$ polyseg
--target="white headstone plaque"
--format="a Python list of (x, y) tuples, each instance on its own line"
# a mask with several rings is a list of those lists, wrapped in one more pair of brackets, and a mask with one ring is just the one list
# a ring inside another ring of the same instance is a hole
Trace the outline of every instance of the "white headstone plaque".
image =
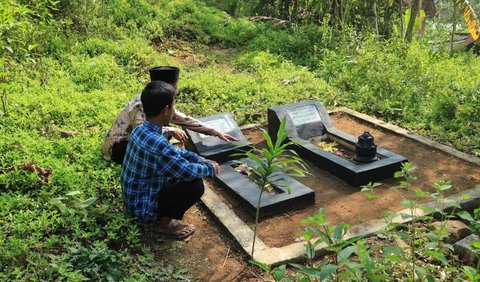
[(316, 122), (321, 122), (322, 120), (318, 111), (315, 105), (305, 105), (307, 106), (303, 106), (293, 109), (287, 110), (288, 114), (292, 120), (295, 126), (299, 126), (304, 124)]
[[(225, 133), (231, 132), (234, 128), (229, 122), (228, 120), (223, 118), (218, 118), (220, 119), (209, 120), (211, 121), (207, 121), (201, 122), (207, 126), (212, 128), (220, 132)], [(208, 135), (200, 134), (201, 138), (206, 138), (207, 136)]]
[(238, 139), (238, 141), (231, 142), (222, 140), (216, 136), (205, 135), (186, 128), (186, 132), (189, 137), (194, 148), (198, 153), (204, 157), (220, 162), (235, 158), (231, 156), (234, 153), (249, 151), (251, 144), (245, 137), (230, 113), (223, 113), (199, 118), (198, 120), (204, 124), (204, 125), (223, 133), (226, 133)]

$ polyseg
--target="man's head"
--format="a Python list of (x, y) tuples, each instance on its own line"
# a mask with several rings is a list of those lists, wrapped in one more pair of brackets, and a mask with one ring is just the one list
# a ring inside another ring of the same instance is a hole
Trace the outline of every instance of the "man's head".
[(170, 84), (176, 89), (177, 89), (178, 79), (179, 81), (179, 72), (180, 72), (179, 68), (171, 66), (161, 66), (157, 67), (154, 67), (149, 70), (151, 81), (163, 81)]
[(161, 121), (161, 125), (165, 125), (169, 123), (173, 115), (176, 95), (177, 93), (173, 86), (165, 82), (161, 81), (152, 81), (146, 85), (142, 92), (141, 96), (141, 100), (146, 118), (149, 120), (154, 119)]

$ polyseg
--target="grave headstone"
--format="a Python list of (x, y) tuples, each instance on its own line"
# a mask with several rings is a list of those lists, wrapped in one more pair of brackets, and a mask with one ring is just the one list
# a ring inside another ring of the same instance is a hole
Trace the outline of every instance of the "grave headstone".
[[(263, 192), (259, 208), (260, 212), (260, 218), (265, 218), (281, 214), (286, 212), (303, 208), (312, 204), (315, 202), (315, 192), (311, 189), (291, 177), (285, 175), (281, 178), (291, 187), (290, 194), (284, 187), (273, 187), (273, 192)], [(247, 177), (234, 169), (239, 164), (230, 161), (221, 165), (220, 173), (216, 177), (225, 188), (232, 193), (235, 198), (240, 201), (245, 208), (253, 215), (255, 215), (260, 190), (258, 186)], [(249, 164), (248, 160), (244, 159), (243, 162)]]
[(268, 114), (269, 132), (270, 136), (276, 136), (276, 132), (277, 132), (282, 119), (286, 116), (286, 129), (292, 137), (298, 137), (302, 139), (308, 139), (317, 136), (321, 136), (327, 133), (327, 129), (333, 126), (327, 111), (321, 102), (308, 100), (293, 104), (283, 105), (272, 107), (268, 109)]
[(337, 144), (347, 150), (355, 154), (355, 149), (358, 138), (337, 129), (333, 124), (327, 111), (321, 102), (308, 100), (297, 103), (277, 106), (268, 109), (269, 134), (273, 137), (277, 134), (281, 120), (286, 117), (286, 124), (285, 129), (288, 133), (289, 139), (297, 144), (292, 148), (303, 158), (310, 161), (320, 168), (324, 169), (346, 181), (352, 185), (357, 186), (368, 184), (370, 182), (392, 177), (394, 173), (401, 169), (401, 163), (408, 160), (404, 157), (379, 147), (377, 147), (376, 155), (371, 157), (368, 162), (358, 162), (354, 158), (350, 159), (346, 158), (346, 154), (340, 151), (338, 153), (324, 150), (317, 144), (322, 143), (327, 145), (332, 144)]
[(248, 151), (251, 144), (245, 137), (230, 113), (223, 113), (204, 117), (197, 119), (206, 125), (224, 133), (230, 134), (240, 140), (239, 141), (231, 142), (224, 141), (215, 136), (209, 136), (187, 129), (186, 132), (189, 137), (190, 138), (197, 153), (206, 158), (214, 160), (220, 163), (232, 159), (231, 155), (237, 153)]

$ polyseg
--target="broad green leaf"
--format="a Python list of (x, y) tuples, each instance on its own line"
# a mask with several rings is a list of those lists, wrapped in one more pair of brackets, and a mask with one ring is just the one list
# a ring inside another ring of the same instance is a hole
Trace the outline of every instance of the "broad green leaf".
[(404, 176), (404, 174), (402, 172), (398, 171), (394, 173), (394, 178), (400, 178)]
[(308, 241), (312, 239), (314, 234), (314, 230), (313, 232), (312, 228), (308, 227), (307, 228), (306, 227), (302, 233), (302, 236)]
[(395, 232), (396, 235), (403, 240), (408, 240), (410, 236), (410, 234), (406, 232), (404, 232), (398, 231), (400, 232)]
[(366, 186), (361, 186), (364, 188), (361, 188), (361, 192), (368, 192), (373, 190), (369, 187), (367, 186)]
[(416, 189), (415, 192), (415, 197), (421, 199), (422, 199), (428, 196), (429, 194), (429, 193), (424, 191), (420, 189)]
[(385, 246), (383, 249), (383, 253), (386, 255), (395, 255), (400, 256), (404, 254), (404, 250), (402, 248), (395, 246)]
[(338, 253), (337, 259), (340, 261), (344, 261), (348, 259), (354, 252), (355, 251), (355, 247), (351, 246), (348, 246)]
[(340, 240), (342, 237), (345, 225), (345, 223), (340, 223), (339, 225), (335, 226), (333, 234), (333, 240), (336, 241)]
[(330, 245), (332, 242), (331, 238), (324, 232), (322, 231), (320, 231), (316, 234), (318, 234), (319, 238), (315, 243), (315, 245), (319, 245), (319, 244), (324, 242)]
[(359, 263), (360, 262), (350, 261), (345, 261), (344, 263), (348, 268), (353, 269), (360, 269), (364, 268), (363, 264)]
[(273, 276), (275, 280), (276, 281), (280, 281), (285, 278), (285, 273), (286, 265), (281, 265), (281, 266), (274, 268), (272, 272), (273, 272)]
[(441, 262), (445, 265), (449, 265), (449, 263), (447, 259), (446, 258), (443, 253), (439, 252), (435, 252), (432, 254), (432, 258), (433, 257)]
[(406, 200), (402, 200), (402, 207), (409, 208), (409, 209), (413, 209), (415, 207), (416, 201), (415, 201), (411, 199), (404, 199)]
[(461, 211), (457, 213), (457, 217), (458, 216), (462, 219), (463, 219), (469, 222), (473, 222), (475, 221), (474, 219), (469, 212), (465, 211)]
[(250, 263), (257, 266), (263, 270), (269, 273), (270, 271), (270, 266), (267, 264), (266, 264), (254, 259), (250, 260), (249, 259), (249, 263)]
[(263, 136), (267, 143), (268, 148), (273, 149), (274, 147), (274, 146), (270, 137), (267, 132), (263, 130), (262, 133)]
[(473, 248), (477, 250), (480, 250), (480, 241), (474, 241), (474, 243), (473, 241), (471, 245), (472, 247)]
[(299, 271), (312, 277), (314, 277), (318, 278), (322, 277), (322, 270), (317, 268), (303, 268)]
[(424, 268), (419, 266), (415, 266), (415, 272), (418, 276), (422, 277), (426, 275), (427, 273), (427, 272)]
[(335, 265), (329, 264), (323, 267), (320, 274), (320, 281), (324, 281), (332, 277), (332, 273), (336, 271), (339, 268)]
[(462, 272), (472, 281), (476, 281), (474, 280), (477, 275), (477, 269), (476, 271), (473, 267), (467, 266), (463, 266), (462, 268)]
[(91, 197), (87, 199), (81, 203), (80, 203), (79, 207), (82, 208), (86, 208), (93, 204), (97, 199), (97, 197)]
[(62, 200), (66, 199), (63, 197), (57, 197), (59, 198), (54, 198), (50, 200), (49, 199), (49, 203), (53, 204), (57, 204), (62, 203)]
[(439, 244), (437, 243), (439, 242), (431, 242), (427, 243), (424, 247), (424, 249), (428, 250), (432, 250), (437, 248)]
[(305, 244), (306, 250), (306, 254), (307, 258), (311, 260), (315, 258), (315, 250), (313, 245), (309, 242), (307, 242), (306, 246)]

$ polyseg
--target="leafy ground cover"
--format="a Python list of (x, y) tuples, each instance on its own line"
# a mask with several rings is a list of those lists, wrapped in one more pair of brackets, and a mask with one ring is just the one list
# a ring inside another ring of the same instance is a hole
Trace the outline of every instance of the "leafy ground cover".
[[(0, 1), (0, 98), (0, 205), (0, 268), (4, 280), (81, 280), (85, 279), (138, 280), (183, 279), (184, 271), (172, 262), (155, 260), (156, 253), (143, 245), (140, 228), (123, 215), (119, 181), (120, 168), (101, 160), (100, 145), (116, 114), (148, 81), (147, 68), (170, 63), (181, 67), (180, 98), (178, 108), (194, 117), (220, 112), (232, 112), (239, 124), (253, 121), (265, 122), (267, 106), (307, 99), (318, 99), (330, 107), (343, 105), (407, 127), (472, 154), (479, 154), (480, 85), (474, 74), (479, 73), (479, 58), (470, 53), (457, 53), (452, 56), (443, 50), (434, 51), (423, 40), (407, 44), (394, 38), (382, 42), (350, 30), (339, 36), (326, 24), (280, 28), (239, 18), (232, 18), (225, 13), (194, 0), (34, 1)], [(62, 131), (71, 131), (68, 138)]]

